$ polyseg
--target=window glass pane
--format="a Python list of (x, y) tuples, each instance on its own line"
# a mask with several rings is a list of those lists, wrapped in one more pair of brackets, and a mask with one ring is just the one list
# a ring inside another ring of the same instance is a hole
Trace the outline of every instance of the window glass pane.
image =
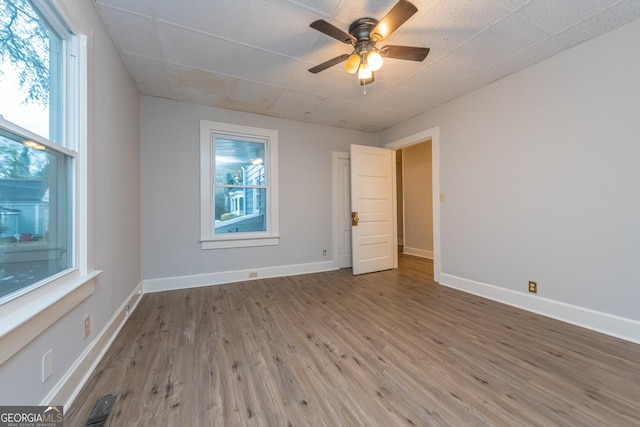
[(23, 138), (0, 129), (0, 298), (15, 291), (29, 286), (51, 275), (71, 267), (71, 208), (69, 175), (71, 159), (37, 144), (32, 148), (26, 146)]
[[(265, 148), (266, 142), (255, 142), (242, 140), (232, 139), (223, 135), (215, 135), (215, 185), (238, 185), (242, 186), (249, 185), (265, 185), (264, 179), (265, 171), (264, 163), (265, 155)], [(260, 182), (256, 184), (254, 182)]]
[(266, 220), (266, 188), (228, 187), (216, 187), (215, 192), (215, 218), (214, 222), (215, 234), (242, 233), (263, 232), (267, 231)]
[(27, 0), (0, 0), (0, 94), (0, 114), (7, 120), (55, 142), (61, 143), (61, 124), (58, 116), (61, 112), (61, 73), (62, 41), (46, 24)]
[(215, 150), (215, 161), (214, 234), (267, 232), (266, 216), (266, 190), (265, 167), (266, 141), (252, 138), (241, 138), (217, 133), (214, 140)]

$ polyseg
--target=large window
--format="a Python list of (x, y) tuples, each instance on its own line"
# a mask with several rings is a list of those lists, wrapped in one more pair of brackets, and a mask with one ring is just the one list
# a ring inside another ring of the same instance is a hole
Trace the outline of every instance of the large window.
[(277, 197), (277, 131), (272, 130), (207, 121), (202, 120), (201, 125), (201, 237), (203, 249), (214, 249), (218, 248), (273, 245), (278, 244)]
[(78, 181), (79, 171), (79, 151), (81, 135), (80, 102), (80, 74), (78, 40), (47, 0), (0, 0), (0, 120), (0, 304), (4, 303), (56, 279), (78, 267), (78, 194), (82, 185)]

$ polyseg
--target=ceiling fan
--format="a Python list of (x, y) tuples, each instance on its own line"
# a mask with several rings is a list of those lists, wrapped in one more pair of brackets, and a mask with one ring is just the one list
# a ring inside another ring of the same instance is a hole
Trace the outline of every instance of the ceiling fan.
[(351, 44), (354, 49), (352, 53), (338, 56), (309, 69), (310, 73), (317, 73), (345, 61), (345, 69), (352, 74), (358, 73), (358, 78), (362, 86), (371, 83), (375, 80), (374, 74), (383, 64), (383, 57), (416, 61), (423, 61), (429, 53), (429, 48), (389, 45), (379, 48), (375, 46), (377, 42), (384, 40), (416, 13), (418, 8), (407, 0), (399, 0), (387, 14), (379, 22), (376, 18), (366, 17), (358, 19), (351, 23), (347, 33), (326, 21), (321, 19), (311, 22), (310, 27), (315, 29), (346, 44)]

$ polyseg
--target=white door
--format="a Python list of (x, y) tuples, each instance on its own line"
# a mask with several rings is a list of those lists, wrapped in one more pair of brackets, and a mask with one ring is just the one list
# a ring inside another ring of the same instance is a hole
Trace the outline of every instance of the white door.
[(396, 245), (397, 239), (396, 218), (395, 181), (395, 151), (387, 149), (367, 146), (351, 145), (350, 157), (351, 161), (351, 208), (354, 219), (352, 230), (352, 266), (354, 275), (397, 268), (397, 252)]

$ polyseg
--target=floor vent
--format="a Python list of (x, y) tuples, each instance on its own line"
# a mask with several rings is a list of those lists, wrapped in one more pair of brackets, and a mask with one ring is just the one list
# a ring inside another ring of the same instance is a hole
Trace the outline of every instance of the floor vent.
[(110, 423), (110, 419), (113, 409), (120, 398), (120, 393), (114, 393), (98, 398), (89, 417), (86, 422), (85, 427), (108, 427)]

